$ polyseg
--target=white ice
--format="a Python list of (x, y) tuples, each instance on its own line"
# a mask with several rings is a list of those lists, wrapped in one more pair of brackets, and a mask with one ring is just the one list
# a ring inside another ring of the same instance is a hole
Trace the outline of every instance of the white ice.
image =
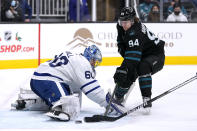
[[(119, 131), (187, 131), (197, 131), (197, 80), (196, 80), (165, 96), (155, 101), (153, 104), (152, 110), (150, 115), (144, 115), (143, 110), (139, 110), (117, 121), (113, 122), (86, 123), (84, 122), (81, 124), (77, 124), (73, 121), (67, 122), (60, 122), (54, 121), (42, 114), (45, 112), (27, 111), (10, 111), (10, 104), (17, 98), (17, 94), (20, 86), (24, 83), (29, 84), (25, 82), (31, 75), (35, 69), (10, 69), (8, 70), (0, 70), (0, 130), (25, 130), (23, 131), (30, 130), (42, 130), (50, 131), (48, 130), (66, 131), (86, 130)], [(192, 66), (186, 65), (188, 66), (164, 66), (164, 69), (153, 76), (153, 83), (152, 96), (154, 97), (162, 93), (192, 77), (196, 76), (197, 68), (196, 64)], [(97, 67), (97, 78), (102, 87), (107, 92), (108, 88), (114, 89), (113, 75), (115, 71), (116, 67), (105, 66)], [(100, 114), (104, 112), (104, 109), (100, 107), (96, 104), (91, 101), (85, 96), (83, 96), (83, 101), (82, 110), (78, 120), (82, 120), (86, 116), (91, 116), (95, 114)], [(141, 95), (139, 90), (138, 81), (136, 81), (136, 85), (130, 95), (125, 106), (129, 109), (131, 109), (138, 105), (142, 103)]]

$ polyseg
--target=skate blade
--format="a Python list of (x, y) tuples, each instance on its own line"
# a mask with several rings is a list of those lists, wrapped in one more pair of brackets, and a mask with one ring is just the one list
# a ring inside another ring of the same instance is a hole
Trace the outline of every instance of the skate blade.
[(69, 121), (70, 120), (68, 116), (62, 113), (61, 113), (58, 115), (54, 115), (53, 112), (47, 112), (45, 115), (55, 120), (62, 121)]
[(143, 115), (150, 115), (151, 113), (151, 108), (149, 107), (145, 107), (147, 108), (143, 108)]

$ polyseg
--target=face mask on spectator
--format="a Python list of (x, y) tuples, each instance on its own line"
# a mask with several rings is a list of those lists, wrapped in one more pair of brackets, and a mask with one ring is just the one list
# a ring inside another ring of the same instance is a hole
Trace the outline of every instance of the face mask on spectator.
[(17, 8), (19, 3), (18, 2), (17, 0), (12, 0), (11, 4), (11, 8), (12, 6), (15, 10)]
[(158, 11), (152, 11), (153, 14), (158, 14), (160, 12)]
[(180, 13), (180, 11), (175, 11), (174, 14), (178, 16)]

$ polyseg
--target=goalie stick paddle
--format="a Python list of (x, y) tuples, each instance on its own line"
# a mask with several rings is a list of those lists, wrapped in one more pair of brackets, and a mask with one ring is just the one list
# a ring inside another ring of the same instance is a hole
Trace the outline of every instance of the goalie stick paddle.
[(139, 105), (134, 108), (129, 110), (123, 114), (117, 117), (112, 117), (100, 115), (94, 115), (91, 117), (85, 117), (84, 120), (86, 122), (96, 122), (107, 121), (112, 122), (118, 120), (131, 113), (136, 111), (137, 110), (141, 109), (145, 105), (148, 103), (149, 103), (159, 99), (160, 98), (174, 91), (195, 80), (196, 78), (197, 80), (197, 74), (196, 72), (196, 76), (193, 77), (174, 87), (168, 90), (157, 96), (153, 98), (148, 101), (147, 102), (147, 103), (143, 103)]
[(106, 108), (106, 110), (104, 114), (104, 116), (106, 116), (110, 108), (110, 106), (112, 102), (113, 96), (114, 98), (116, 87), (117, 89), (117, 85), (116, 83), (114, 90), (113, 89), (113, 93)]

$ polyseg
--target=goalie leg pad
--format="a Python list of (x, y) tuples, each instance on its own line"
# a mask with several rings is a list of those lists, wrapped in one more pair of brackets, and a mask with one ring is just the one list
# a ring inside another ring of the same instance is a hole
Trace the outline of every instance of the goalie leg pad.
[(42, 99), (37, 96), (34, 92), (27, 88), (28, 89), (22, 88), (20, 88), (20, 91), (18, 95), (18, 99), (13, 103), (11, 105), (11, 109), (23, 110), (38, 111), (48, 111), (49, 109), (49, 108)]
[[(74, 95), (65, 96), (61, 97), (59, 101), (55, 102), (52, 108), (52, 110), (56, 111), (60, 111), (62, 113), (68, 114), (70, 118), (69, 119), (73, 120), (77, 118), (80, 113), (80, 104), (78, 94), (72, 94)], [(58, 116), (55, 117), (58, 118), (61, 120), (61, 119), (63, 119)], [(65, 119), (67, 119), (66, 117)]]

